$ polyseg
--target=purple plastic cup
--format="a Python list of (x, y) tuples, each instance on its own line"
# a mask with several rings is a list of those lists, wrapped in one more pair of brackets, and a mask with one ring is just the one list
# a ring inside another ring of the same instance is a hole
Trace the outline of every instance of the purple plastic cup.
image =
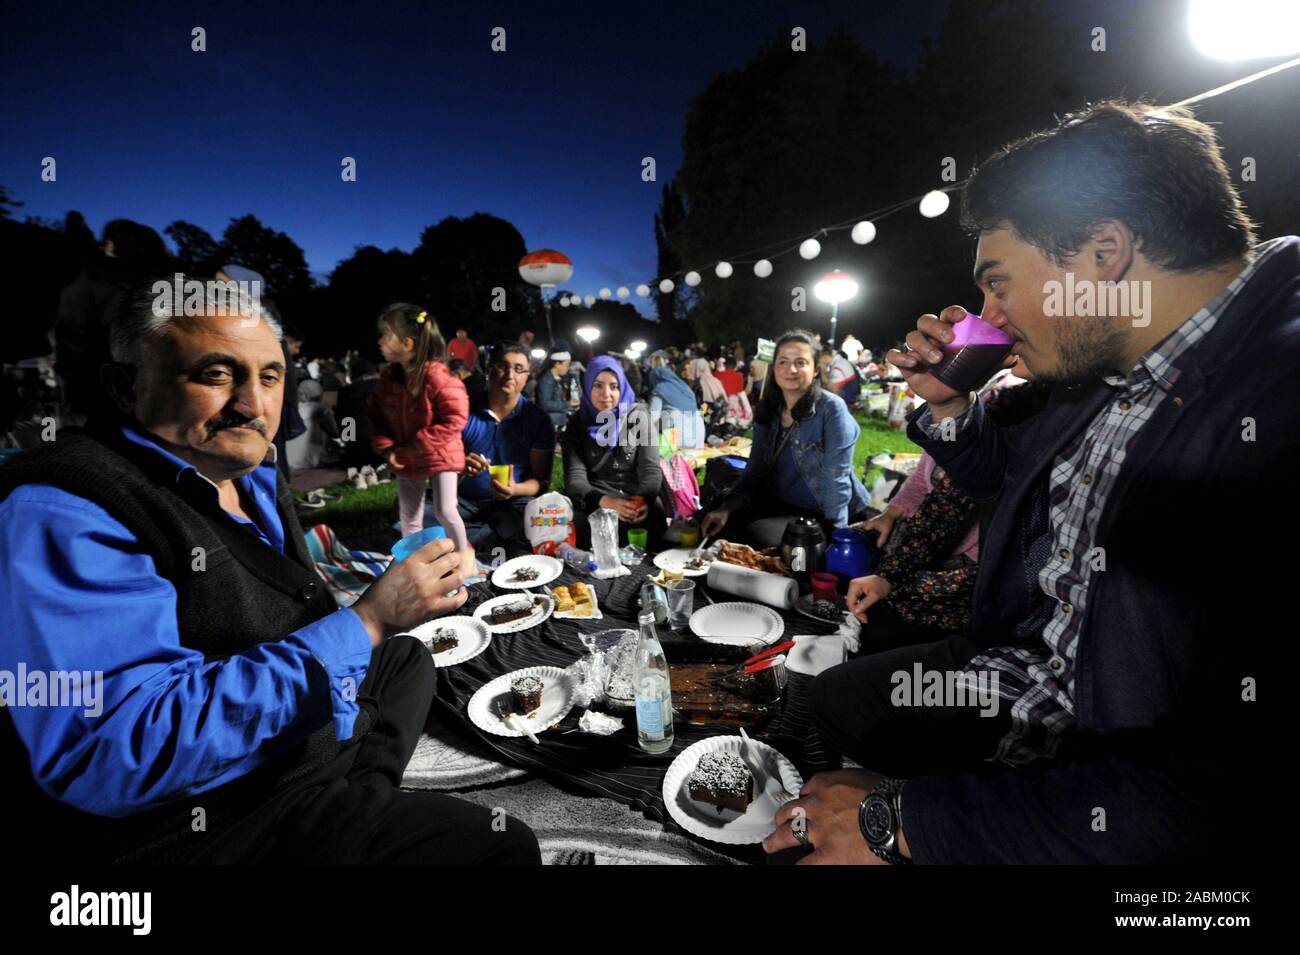
[(958, 392), (966, 392), (978, 388), (994, 374), (1015, 343), (1015, 339), (1004, 331), (985, 322), (973, 313), (966, 312), (964, 319), (952, 326), (954, 341), (942, 345), (943, 359), (929, 369), (933, 376)]

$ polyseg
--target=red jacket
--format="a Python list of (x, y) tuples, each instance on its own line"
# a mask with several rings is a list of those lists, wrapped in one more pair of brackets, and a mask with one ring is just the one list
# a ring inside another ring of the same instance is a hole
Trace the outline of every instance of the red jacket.
[(390, 449), (398, 448), (397, 462), (405, 467), (396, 473), (399, 477), (424, 478), (442, 472), (462, 472), (465, 466), (462, 432), (468, 420), (469, 400), (464, 384), (441, 362), (426, 362), (423, 390), (419, 399), (412, 398), (408, 389), (404, 369), (396, 364), (388, 364), (382, 370), (378, 384), (370, 394), (367, 405), (373, 451), (385, 457)]

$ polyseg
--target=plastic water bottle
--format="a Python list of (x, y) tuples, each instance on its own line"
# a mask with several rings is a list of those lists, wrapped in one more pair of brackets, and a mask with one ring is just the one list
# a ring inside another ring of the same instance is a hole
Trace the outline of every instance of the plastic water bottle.
[(639, 637), (633, 669), (633, 681), (638, 741), (641, 748), (650, 754), (661, 754), (671, 749), (674, 739), (671, 693), (670, 673), (666, 658), (655, 629), (653, 611), (642, 611), (638, 617)]
[(555, 549), (555, 556), (566, 563), (573, 570), (582, 573), (589, 573), (597, 569), (597, 564), (592, 553), (565, 543)]

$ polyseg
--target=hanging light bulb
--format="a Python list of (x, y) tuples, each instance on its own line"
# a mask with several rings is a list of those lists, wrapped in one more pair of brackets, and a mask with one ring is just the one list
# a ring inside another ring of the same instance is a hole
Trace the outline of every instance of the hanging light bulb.
[(629, 289), (625, 286), (621, 286), (616, 289), (616, 294), (619, 299), (625, 299), (630, 295)]
[(934, 190), (922, 197), (919, 204), (919, 211), (922, 216), (929, 218), (937, 217), (947, 211), (950, 203), (950, 198), (946, 192)]
[(765, 278), (770, 276), (773, 271), (772, 263), (766, 259), (761, 259), (754, 263), (753, 270), (755, 275), (760, 278)]
[(815, 258), (821, 253), (821, 244), (816, 238), (809, 238), (801, 243), (799, 249), (799, 253), (802, 258), (806, 260), (810, 260)]
[(670, 279), (664, 278), (659, 284), (659, 291), (663, 294), (669, 294), (674, 290), (675, 286), (674, 282)]
[(876, 228), (872, 222), (868, 221), (860, 221), (853, 228), (851, 232), (851, 237), (852, 241), (860, 245), (864, 245), (870, 243), (876, 236)]
[(715, 268), (715, 274), (720, 278), (725, 279), (729, 277), (733, 274), (733, 268), (731, 264), (725, 261), (719, 261)]
[(649, 286), (643, 283), (637, 286), (635, 290), (638, 297), (645, 298), (649, 296), (650, 292)]
[(701, 281), (701, 277), (698, 272), (692, 270), (685, 274), (685, 283), (691, 287), (695, 287), (699, 285)]

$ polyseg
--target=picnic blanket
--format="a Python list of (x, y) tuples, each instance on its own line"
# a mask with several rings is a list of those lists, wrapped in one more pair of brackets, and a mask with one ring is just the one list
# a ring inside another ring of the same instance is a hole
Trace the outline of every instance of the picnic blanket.
[(374, 580), (383, 573), (392, 559), (391, 554), (351, 549), (342, 543), (329, 525), (319, 524), (305, 531), (304, 538), (318, 573), (341, 607), (350, 607)]
[(721, 445), (715, 447), (687, 448), (678, 450), (697, 470), (708, 459), (726, 455), (733, 455), (747, 458), (752, 448), (752, 438), (736, 437)]
[[(352, 549), (343, 544), (328, 525), (318, 524), (304, 532), (304, 538), (318, 573), (341, 607), (349, 607), (361, 596), (369, 585), (386, 570), (392, 559), (391, 553)], [(491, 571), (491, 567), (478, 561), (478, 575), (468, 579), (466, 583), (482, 582)]]
[[(629, 576), (586, 582), (595, 588), (605, 618), (598, 621), (557, 620), (553, 617), (538, 626), (518, 633), (494, 635), (491, 644), (478, 656), (457, 666), (437, 669), (434, 708), (437, 720), (453, 722), (495, 752), (502, 762), (519, 766), (565, 790), (615, 800), (640, 812), (675, 834), (683, 833), (667, 812), (662, 797), (662, 780), (669, 765), (680, 752), (701, 739), (735, 732), (729, 727), (676, 724), (674, 745), (668, 753), (653, 756), (640, 750), (631, 732), (603, 738), (573, 731), (582, 712), (576, 707), (556, 728), (541, 734), (539, 746), (525, 739), (494, 736), (476, 728), (465, 713), (469, 699), (484, 684), (505, 673), (535, 665), (567, 667), (585, 652), (578, 634), (634, 627), (641, 582), (657, 570), (647, 563), (632, 568)], [(792, 671), (782, 699), (768, 723), (752, 735), (774, 746), (794, 763), (804, 776), (840, 766), (840, 756), (820, 738), (807, 704), (813, 677)], [(833, 633), (837, 628), (792, 613), (784, 613), (787, 634)], [(714, 847), (742, 861), (759, 862), (765, 856), (759, 846), (731, 847)], [(462, 613), (471, 613), (474, 607), (497, 594), (487, 582), (474, 586)], [(556, 584), (581, 579), (567, 569)], [(673, 638), (666, 630), (661, 636), (667, 650)], [(697, 590), (697, 607), (707, 603)]]

